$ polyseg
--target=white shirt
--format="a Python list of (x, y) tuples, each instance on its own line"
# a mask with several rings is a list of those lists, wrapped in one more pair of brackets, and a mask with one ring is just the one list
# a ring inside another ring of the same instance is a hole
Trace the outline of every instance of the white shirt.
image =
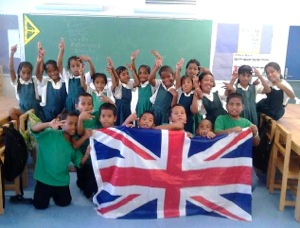
[(135, 91), (135, 88), (133, 87), (134, 81), (132, 81), (130, 80), (127, 84), (123, 83), (119, 80), (119, 84), (115, 87), (113, 94), (116, 100), (117, 99), (121, 99), (122, 97), (122, 87), (129, 89), (132, 89), (130, 90)]
[(53, 88), (58, 90), (62, 87), (63, 83), (63, 80), (61, 79), (56, 83), (51, 79), (48, 77), (43, 77), (42, 81), (40, 82), (38, 82), (39, 92), (40, 90), (41, 100), (40, 105), (43, 106), (47, 105), (46, 104), (47, 94), (47, 86), (48, 82), (51, 82)]
[[(37, 88), (39, 82), (36, 77), (33, 77), (27, 81), (24, 81), (20, 76), (19, 83), (22, 84), (27, 85), (33, 83), (34, 83), (34, 87), (36, 96), (36, 99), (39, 99), (39, 94), (40, 96), (39, 92), (38, 87)], [(18, 79), (16, 78), (15, 80), (11, 82), (11, 84), (15, 89), (15, 94), (18, 101), (19, 101), (19, 95), (17, 90), (18, 84)]]
[[(198, 105), (198, 112), (202, 115), (206, 115), (207, 113), (202, 101), (202, 99), (198, 99), (197, 101)], [(213, 93), (217, 90), (211, 90), (209, 94), (203, 93), (203, 97), (204, 96), (212, 102), (213, 102), (214, 98)], [(220, 95), (221, 93), (222, 92), (218, 91), (218, 95), (220, 100), (222, 104), (224, 109), (226, 110), (225, 105), (226, 107), (225, 99), (226, 101), (226, 96), (224, 95)]]
[[(69, 79), (71, 79), (75, 78), (76, 80), (80, 80), (80, 74), (79, 76), (75, 76), (71, 74), (69, 73), (71, 72), (66, 71), (64, 67), (63, 69), (62, 78), (63, 80), (66, 84), (66, 90), (68, 94)], [(91, 79), (91, 77), (90, 72), (86, 72), (88, 73), (85, 73), (85, 76), (86, 84), (89, 84)]]

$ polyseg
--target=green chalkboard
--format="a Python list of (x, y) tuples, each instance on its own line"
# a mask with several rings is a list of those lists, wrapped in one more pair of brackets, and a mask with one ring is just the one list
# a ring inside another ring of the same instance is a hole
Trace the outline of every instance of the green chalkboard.
[[(37, 42), (41, 41), (46, 53), (45, 60), (52, 59), (56, 60), (58, 52), (58, 44), (61, 37), (65, 37), (66, 49), (64, 57), (64, 65), (66, 68), (68, 56), (77, 55), (87, 55), (91, 57), (97, 72), (106, 72), (106, 58), (110, 55), (116, 67), (130, 62), (130, 56), (133, 51), (140, 48), (140, 53), (136, 61), (137, 68), (141, 64), (147, 64), (152, 67), (155, 58), (151, 55), (150, 50), (155, 49), (164, 57), (164, 64), (169, 65), (174, 69), (177, 62), (182, 57), (187, 61), (192, 58), (198, 59), (202, 66), (209, 67), (211, 42), (212, 21), (208, 20), (157, 19), (145, 18), (94, 17), (79, 16), (46, 15), (26, 14), (24, 16), (25, 25), (24, 27), (25, 37), (28, 41), (25, 47), (25, 59), (35, 64), (37, 52)], [(40, 31), (33, 39), (30, 33), (34, 25)]]

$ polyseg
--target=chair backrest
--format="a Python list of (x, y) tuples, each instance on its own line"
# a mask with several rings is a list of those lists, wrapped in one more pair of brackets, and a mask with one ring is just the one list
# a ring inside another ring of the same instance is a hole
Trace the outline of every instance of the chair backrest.
[(275, 147), (276, 146), (278, 150), (284, 158), (285, 163), (286, 161), (288, 162), (290, 158), (291, 150), (292, 136), (290, 132), (282, 126), (279, 124), (278, 123), (275, 132), (274, 142), (273, 142)]
[(275, 131), (277, 123), (275, 120), (270, 117), (266, 115), (264, 117), (268, 124), (268, 128), (267, 129), (266, 134), (269, 140), (269, 142), (272, 142), (273, 139), (275, 134)]

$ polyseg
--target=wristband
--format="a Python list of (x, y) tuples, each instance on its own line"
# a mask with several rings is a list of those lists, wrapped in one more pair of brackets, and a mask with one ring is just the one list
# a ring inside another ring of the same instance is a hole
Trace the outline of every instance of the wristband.
[(257, 131), (254, 137), (255, 138), (259, 136), (259, 132)]

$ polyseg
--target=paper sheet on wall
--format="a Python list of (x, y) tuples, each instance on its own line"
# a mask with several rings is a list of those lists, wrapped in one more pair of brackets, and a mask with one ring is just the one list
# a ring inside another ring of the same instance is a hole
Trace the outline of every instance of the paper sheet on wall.
[(239, 33), (238, 46), (238, 53), (260, 53), (260, 49), (262, 32), (262, 28), (263, 27), (259, 26), (240, 25)]

